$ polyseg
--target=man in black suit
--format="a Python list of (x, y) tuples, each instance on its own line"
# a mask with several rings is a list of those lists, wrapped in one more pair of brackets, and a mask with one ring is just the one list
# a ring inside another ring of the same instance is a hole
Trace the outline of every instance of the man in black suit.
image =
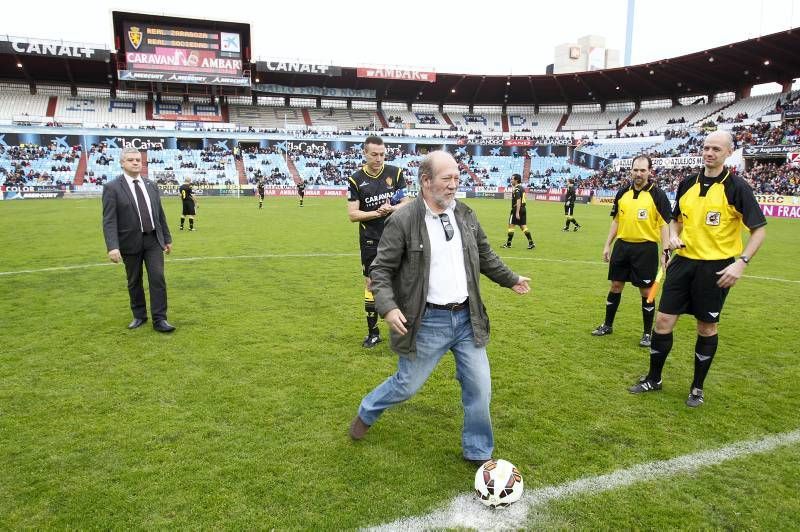
[(142, 265), (147, 267), (153, 324), (153, 328), (160, 332), (171, 332), (176, 329), (167, 322), (167, 294), (164, 273), (164, 252), (171, 253), (172, 240), (160, 199), (159, 191), (154, 183), (140, 176), (142, 160), (140, 152), (134, 148), (124, 148), (120, 158), (123, 175), (105, 184), (103, 190), (103, 229), (109, 258), (112, 262), (125, 264), (130, 303), (134, 318), (127, 328), (136, 329), (147, 321), (146, 301), (143, 286)]

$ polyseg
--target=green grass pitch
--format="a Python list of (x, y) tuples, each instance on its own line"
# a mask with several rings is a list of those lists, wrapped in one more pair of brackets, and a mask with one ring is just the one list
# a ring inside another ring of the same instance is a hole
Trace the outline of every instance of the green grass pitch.
[[(452, 358), (446, 357), (416, 398), (386, 413), (362, 442), (352, 443), (345, 433), (363, 395), (394, 371), (395, 358), (385, 342), (372, 351), (360, 348), (365, 331), (356, 227), (347, 220), (345, 200), (309, 198), (301, 209), (294, 198), (267, 199), (260, 212), (254, 199), (201, 198), (196, 232), (178, 231), (179, 199), (164, 198), (174, 239), (174, 253), (166, 258), (170, 322), (179, 328), (173, 335), (124, 328), (130, 319), (123, 266), (108, 264), (102, 239), (100, 199), (0, 202), (0, 529), (352, 529), (430, 512), (472, 488), (474, 468), (460, 458), (461, 407)], [(800, 428), (800, 365), (795, 308), (799, 288), (798, 221), (769, 219), (766, 242), (728, 298), (720, 327), (720, 348), (706, 383), (706, 404), (695, 411), (683, 406), (691, 379), (695, 329), (690, 316), (679, 321), (661, 392), (633, 397), (625, 389), (647, 370), (647, 351), (637, 347), (642, 323), (637, 290), (626, 287), (612, 336), (595, 338), (589, 332), (602, 321), (608, 284), (601, 253), (609, 222), (608, 207), (576, 206), (581, 231), (564, 233), (561, 204), (530, 203), (527, 216), (538, 248), (529, 252), (519, 231), (510, 250), (503, 249), (508, 201), (470, 200), (496, 250), (516, 272), (532, 277), (530, 294), (521, 297), (484, 279), (481, 287), (492, 323), (491, 356), (496, 456), (517, 464), (529, 490)], [(521, 526), (552, 529), (800, 529), (800, 447), (790, 445), (770, 453), (745, 457), (683, 475), (652, 479), (621, 489), (560, 499), (537, 508)]]

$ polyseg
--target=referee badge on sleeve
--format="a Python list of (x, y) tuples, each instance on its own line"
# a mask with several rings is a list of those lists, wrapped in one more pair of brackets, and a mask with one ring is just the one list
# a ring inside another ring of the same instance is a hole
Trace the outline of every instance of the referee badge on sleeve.
[(706, 225), (712, 226), (716, 226), (720, 225), (721, 213), (718, 211), (708, 211), (706, 214)]
[(644, 220), (648, 219), (648, 210), (646, 209), (638, 209), (637, 214), (637, 219), (640, 220)]

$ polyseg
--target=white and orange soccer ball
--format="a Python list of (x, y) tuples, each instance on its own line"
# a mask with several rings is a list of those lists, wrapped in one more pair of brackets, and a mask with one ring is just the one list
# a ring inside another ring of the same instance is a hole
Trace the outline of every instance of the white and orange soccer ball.
[(476, 472), (474, 486), (478, 498), (484, 505), (494, 508), (505, 507), (519, 500), (523, 492), (523, 478), (515, 466), (509, 462), (501, 459), (497, 460), (492, 459), (481, 465)]

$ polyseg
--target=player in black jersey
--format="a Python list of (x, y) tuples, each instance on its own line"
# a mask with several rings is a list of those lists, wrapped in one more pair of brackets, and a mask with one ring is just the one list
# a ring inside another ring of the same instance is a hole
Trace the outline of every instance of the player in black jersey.
[(259, 179), (256, 186), (256, 195), (258, 198), (259, 204), (258, 208), (261, 209), (263, 208), (263, 204), (265, 193), (265, 185), (263, 179)]
[(299, 206), (302, 207), (303, 205), (305, 187), (306, 187), (305, 181), (301, 179), (297, 184), (297, 191), (300, 199), (299, 200)]
[(179, 190), (182, 201), (182, 215), (180, 221), (180, 231), (184, 230), (184, 223), (186, 218), (189, 217), (189, 231), (195, 231), (194, 226), (194, 220), (196, 212), (196, 200), (193, 191), (190, 177), (186, 177), (184, 184), (179, 187)]
[(575, 224), (574, 231), (576, 231), (581, 227), (573, 216), (574, 212), (574, 207), (576, 199), (576, 193), (573, 179), (568, 179), (567, 182), (567, 193), (566, 191), (564, 210), (566, 219), (565, 226), (561, 231), (568, 231), (571, 223)]
[(526, 201), (526, 196), (524, 188), (521, 184), (521, 176), (518, 174), (513, 174), (511, 179), (513, 188), (511, 202), (511, 211), (507, 231), (507, 242), (501, 247), (506, 248), (511, 248), (512, 240), (515, 232), (514, 225), (519, 226), (528, 240), (528, 249), (534, 249), (535, 247), (531, 234), (527, 227)]
[(378, 244), (382, 234), (386, 217), (399, 208), (409, 199), (405, 197), (406, 184), (402, 169), (395, 166), (384, 164), (386, 150), (382, 138), (375, 136), (371, 136), (365, 139), (363, 153), (366, 164), (349, 178), (348, 207), (348, 215), (351, 222), (358, 222), (362, 269), (365, 280), (364, 302), (365, 306), (368, 334), (362, 345), (367, 348), (371, 348), (381, 341), (377, 324), (378, 319), (369, 276), (370, 267), (377, 253)]

